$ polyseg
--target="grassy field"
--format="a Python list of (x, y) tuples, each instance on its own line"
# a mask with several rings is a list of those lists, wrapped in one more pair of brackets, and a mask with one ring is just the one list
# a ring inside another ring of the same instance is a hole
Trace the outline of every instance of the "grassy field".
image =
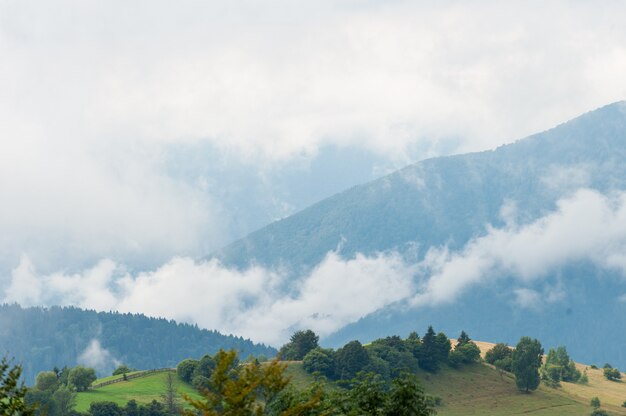
[[(129, 400), (134, 399), (139, 403), (147, 404), (153, 400), (162, 401), (161, 396), (165, 389), (165, 384), (166, 372), (161, 372), (123, 382), (113, 384), (103, 387), (85, 392), (78, 393), (75, 410), (80, 411), (87, 411), (89, 407), (90, 403), (97, 401), (112, 401), (123, 407)], [(189, 385), (177, 379), (177, 389), (181, 397), (182, 403), (182, 394), (187, 394), (192, 397), (199, 398), (199, 394)]]
[[(119, 374), (121, 375), (110, 376), (98, 379), (93, 382), (92, 385), (96, 385), (108, 381), (121, 379), (123, 378), (123, 374)], [(143, 372), (144, 371), (133, 371), (135, 372), (131, 372), (127, 373), (127, 377), (128, 376), (136, 374)]]

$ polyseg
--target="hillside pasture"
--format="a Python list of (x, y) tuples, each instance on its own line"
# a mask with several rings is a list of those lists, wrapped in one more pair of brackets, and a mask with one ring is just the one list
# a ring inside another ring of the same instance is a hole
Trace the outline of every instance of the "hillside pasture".
[[(162, 401), (162, 396), (165, 392), (166, 372), (160, 372), (151, 374), (147, 376), (112, 384), (99, 388), (83, 392), (77, 394), (76, 406), (75, 410), (82, 412), (88, 411), (91, 402), (102, 401), (110, 401), (124, 407), (132, 398), (140, 404), (148, 404), (153, 400)], [(185, 383), (176, 376), (177, 388), (181, 404), (184, 402), (182, 394), (186, 394), (193, 398), (200, 398), (199, 393), (190, 385)]]

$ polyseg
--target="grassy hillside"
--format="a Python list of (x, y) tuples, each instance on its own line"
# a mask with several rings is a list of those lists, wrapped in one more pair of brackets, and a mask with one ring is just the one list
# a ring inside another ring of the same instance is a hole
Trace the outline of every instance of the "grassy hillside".
[[(153, 400), (162, 401), (161, 395), (165, 392), (165, 380), (167, 373), (161, 372), (138, 378), (105, 386), (100, 388), (77, 394), (76, 410), (82, 412), (88, 410), (90, 403), (98, 401), (111, 401), (123, 407), (129, 400), (133, 399), (142, 404), (150, 403)], [(181, 403), (183, 394), (187, 394), (192, 397), (199, 398), (199, 394), (190, 385), (183, 382), (177, 378), (177, 389), (180, 395)], [(95, 384), (103, 381), (106, 379), (96, 380)]]
[(591, 412), (588, 403), (584, 404), (566, 396), (552, 389), (542, 387), (531, 394), (525, 394), (518, 391), (512, 376), (500, 376), (497, 371), (485, 365), (476, 364), (457, 370), (445, 368), (435, 375), (420, 373), (423, 387), (428, 394), (443, 398), (443, 405), (437, 409), (439, 415), (512, 415), (529, 413), (535, 415), (587, 415)]
[(602, 408), (613, 414), (626, 415), (626, 409), (622, 405), (626, 399), (626, 384), (622, 381), (617, 382), (609, 381), (604, 377), (602, 369), (592, 369), (585, 365), (577, 364), (578, 370), (583, 371), (586, 367), (589, 380), (588, 385), (581, 385), (569, 383), (562, 383), (562, 388), (563, 392), (576, 400), (587, 403), (594, 397), (598, 397), (602, 404)]
[[(581, 371), (587, 369), (589, 381), (587, 385), (563, 383), (561, 387), (556, 389), (541, 385), (537, 391), (527, 394), (519, 392), (512, 375), (500, 373), (487, 364), (474, 364), (457, 370), (445, 367), (435, 375), (420, 371), (419, 376), (426, 394), (442, 398), (442, 405), (437, 408), (438, 414), (444, 416), (469, 415), (502, 416), (524, 414), (552, 416), (565, 415), (587, 415), (591, 413), (590, 399), (599, 396), (603, 409), (614, 415), (626, 415), (626, 408), (620, 406), (626, 399), (626, 382), (612, 382), (605, 379), (601, 369), (594, 370), (582, 364), (577, 365)], [(133, 398), (140, 403), (148, 403), (154, 400), (160, 400), (164, 387), (166, 373), (157, 373), (152, 375), (114, 384), (83, 393), (78, 394), (76, 410), (83, 411), (87, 410), (91, 402), (107, 400), (123, 405)], [(301, 362), (288, 362), (286, 373), (291, 379), (294, 386), (303, 389), (313, 382), (313, 377), (304, 370)], [(186, 393), (193, 397), (199, 397), (191, 386), (179, 381), (178, 389), (181, 394)], [(483, 354), (495, 344), (477, 342)]]
[[(579, 414), (590, 414), (590, 400), (594, 397), (599, 397), (603, 408), (611, 414), (626, 415), (626, 409), (622, 405), (626, 399), (626, 383), (610, 381), (604, 377), (602, 369), (591, 369), (588, 365), (577, 363), (577, 368), (582, 372), (586, 370), (589, 380), (588, 384), (584, 385), (573, 383), (561, 383), (561, 387), (555, 389), (541, 385), (540, 389), (532, 394), (533, 401), (537, 400), (537, 405), (545, 401), (546, 406), (552, 402), (552, 409), (546, 413), (542, 410), (536, 412), (532, 411), (533, 414), (548, 414), (552, 415), (567, 414), (578, 414), (580, 405), (585, 412)], [(487, 377), (477, 383), (497, 397), (494, 403), (521, 397), (526, 398), (525, 394), (515, 393), (515, 385), (513, 377), (505, 375), (500, 382), (499, 387), (489, 387), (499, 373), (486, 365), (481, 365), (485, 374), (490, 374), (488, 384)], [(448, 383), (452, 385), (460, 384), (452, 381), (454, 377), (449, 377), (444, 372), (435, 376), (431, 376), (431, 380), (425, 379), (426, 375), (421, 376), (427, 391), (445, 398), (437, 392), (441, 384)], [(486, 342), (476, 342), (483, 354), (496, 344)], [(471, 414), (466, 411), (456, 412), (454, 405), (450, 402), (450, 413), (439, 412), (442, 414)], [(476, 397), (471, 399), (476, 402), (476, 407), (480, 407), (482, 401), (478, 392)], [(484, 414), (505, 415), (518, 413), (506, 413), (506, 408), (501, 412), (487, 413), (479, 413)], [(470, 382), (465, 392), (473, 390)], [(443, 378), (444, 382), (437, 383), (437, 378)], [(517, 409), (517, 405), (512, 401), (511, 406)], [(568, 400), (579, 405), (567, 404)], [(557, 403), (563, 403), (560, 407)], [(505, 395), (510, 397), (505, 399)], [(511, 388), (506, 387), (509, 384)]]
[[(580, 371), (587, 369), (589, 383), (585, 385), (563, 382), (561, 387), (556, 389), (541, 385), (537, 391), (527, 395), (518, 391), (513, 376), (509, 374), (502, 375), (488, 364), (475, 364), (458, 369), (444, 368), (436, 374), (430, 374), (422, 371), (418, 372), (422, 385), (427, 394), (442, 398), (444, 404), (437, 408), (438, 415), (445, 416), (468, 415), (502, 416), (524, 414), (552, 416), (564, 415), (589, 415), (592, 409), (590, 405), (591, 398), (596, 397), (600, 399), (603, 409), (614, 415), (626, 415), (626, 408), (620, 406), (626, 399), (626, 383), (609, 381), (604, 378), (601, 369), (594, 370), (583, 364), (577, 364)], [(306, 373), (299, 362), (290, 362), (287, 372), (296, 387), (304, 387), (313, 381), (313, 377)], [(495, 344), (483, 342), (476, 342), (483, 354)]]

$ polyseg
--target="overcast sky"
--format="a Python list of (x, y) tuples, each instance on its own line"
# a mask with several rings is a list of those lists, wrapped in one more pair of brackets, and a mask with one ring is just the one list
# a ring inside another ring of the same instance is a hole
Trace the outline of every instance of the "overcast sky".
[(54, 1), (0, 0), (0, 282), (27, 259), (41, 272), (84, 270), (105, 258), (136, 271), (153, 270), (176, 256), (199, 257), (270, 220), (285, 216), (329, 194), (426, 157), (491, 148), (554, 126), (591, 109), (626, 98), (626, 3), (619, 1), (418, 2), (412, 1), (131, 1)]

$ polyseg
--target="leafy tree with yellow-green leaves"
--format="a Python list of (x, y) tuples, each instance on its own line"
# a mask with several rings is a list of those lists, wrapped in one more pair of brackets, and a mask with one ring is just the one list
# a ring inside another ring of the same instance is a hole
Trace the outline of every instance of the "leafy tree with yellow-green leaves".
[[(216, 354), (215, 359), (216, 366), (209, 380), (209, 387), (202, 390), (203, 398), (198, 400), (185, 396), (185, 400), (196, 410), (187, 410), (183, 413), (188, 416), (195, 416), (198, 412), (204, 416), (253, 416), (265, 414), (265, 406), (269, 402), (289, 384), (289, 379), (284, 373), (286, 366), (276, 361), (262, 364), (256, 361), (238, 365), (236, 351), (220, 351)], [(304, 414), (305, 409), (314, 408), (317, 404), (315, 399), (308, 402), (301, 403), (281, 414), (285, 416)]]

